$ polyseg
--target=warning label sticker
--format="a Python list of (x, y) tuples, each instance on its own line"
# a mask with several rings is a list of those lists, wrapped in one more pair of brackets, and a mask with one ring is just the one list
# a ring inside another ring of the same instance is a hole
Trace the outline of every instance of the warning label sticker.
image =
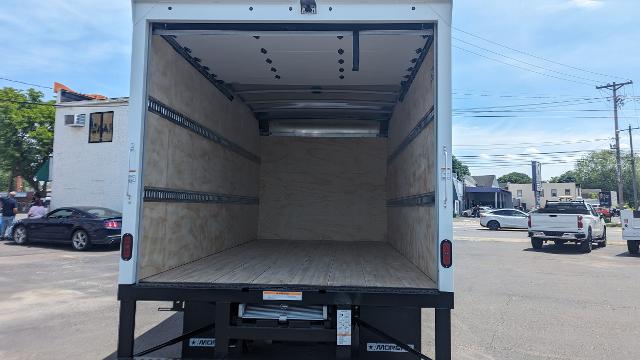
[(351, 310), (337, 310), (337, 345), (351, 345), (352, 326), (351, 323)]
[[(391, 343), (367, 343), (367, 351), (370, 352), (391, 352), (400, 353), (407, 352), (407, 351), (396, 345)], [(409, 344), (408, 346), (413, 349), (415, 345)]]
[(273, 291), (263, 291), (263, 300), (279, 300), (298, 301), (302, 301), (302, 292), (295, 292)]
[(190, 338), (189, 341), (189, 346), (192, 347), (215, 347), (215, 338)]

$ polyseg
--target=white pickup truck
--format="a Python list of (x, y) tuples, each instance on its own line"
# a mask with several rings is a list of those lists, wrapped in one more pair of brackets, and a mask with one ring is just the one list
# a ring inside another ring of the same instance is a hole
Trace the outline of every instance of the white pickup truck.
[(553, 241), (557, 245), (561, 245), (567, 242), (573, 242), (580, 245), (582, 251), (586, 253), (590, 252), (594, 243), (601, 247), (605, 247), (607, 243), (606, 226), (603, 217), (596, 212), (591, 205), (582, 201), (573, 201), (551, 202), (548, 201), (545, 207), (530, 213), (528, 223), (528, 233), (531, 240), (532, 248), (537, 249), (542, 248), (543, 244), (548, 241)]
[(621, 211), (622, 234), (622, 238), (627, 241), (628, 250), (630, 254), (636, 255), (640, 253), (640, 211), (626, 210)]

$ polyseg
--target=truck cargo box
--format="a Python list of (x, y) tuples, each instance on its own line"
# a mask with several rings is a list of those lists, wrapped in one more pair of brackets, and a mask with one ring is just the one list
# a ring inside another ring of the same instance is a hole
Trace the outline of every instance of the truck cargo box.
[(450, 1), (433, 1), (423, 3), (343, 1), (323, 3), (313, 1), (191, 2), (160, 3), (134, 0), (134, 30), (132, 70), (129, 181), (125, 201), (119, 295), (124, 307), (137, 300), (208, 301), (241, 304), (299, 300), (303, 305), (397, 305), (451, 309), (453, 288), (451, 172), (450, 68), (449, 27), (439, 22), (443, 15), (450, 19)]

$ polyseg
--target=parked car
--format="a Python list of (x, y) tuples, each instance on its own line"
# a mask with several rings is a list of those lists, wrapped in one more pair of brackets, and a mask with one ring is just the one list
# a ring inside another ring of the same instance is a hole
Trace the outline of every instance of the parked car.
[(612, 213), (610, 209), (605, 207), (599, 206), (594, 206), (595, 211), (599, 214), (606, 218), (610, 219), (612, 217)]
[(497, 209), (480, 214), (480, 225), (488, 228), (492, 230), (498, 230), (502, 228), (524, 229), (528, 229), (528, 214), (522, 211), (515, 209)]
[(48, 213), (45, 217), (37, 219), (24, 219), (16, 221), (11, 232), (13, 241), (21, 245), (32, 242), (70, 243), (75, 250), (88, 250), (92, 245), (103, 244), (119, 244), (122, 220), (121, 213), (107, 208), (83, 206), (77, 207), (67, 207), (59, 208)]
[(577, 201), (563, 202), (547, 202), (545, 207), (537, 210), (529, 214), (528, 234), (531, 239), (531, 244), (534, 249), (538, 249), (542, 248), (544, 242), (553, 241), (557, 245), (561, 245), (567, 242), (573, 242), (580, 245), (583, 252), (591, 252), (593, 243), (604, 248), (607, 244), (607, 235), (605, 222), (603, 216), (597, 213), (591, 205), (581, 200)]
[[(486, 206), (480, 206), (479, 209), (479, 213), (482, 214), (488, 212), (492, 210), (490, 207)], [(469, 208), (469, 209), (463, 211), (462, 214), (463, 217), (470, 217), (472, 216), (473, 208)]]

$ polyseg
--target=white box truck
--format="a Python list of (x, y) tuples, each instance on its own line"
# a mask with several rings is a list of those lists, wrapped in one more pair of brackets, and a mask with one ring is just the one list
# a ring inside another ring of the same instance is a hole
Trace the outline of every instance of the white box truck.
[(627, 243), (628, 250), (630, 254), (634, 255), (638, 255), (640, 252), (640, 211), (626, 209), (621, 211), (622, 237)]
[[(117, 354), (119, 358), (147, 355), (166, 345), (181, 342), (183, 358), (221, 358), (257, 342), (316, 342), (335, 347), (336, 358), (362, 357), (372, 359), (430, 358), (421, 348), (421, 309), (435, 309), (435, 360), (451, 359), (450, 313), (453, 308), (453, 270), (451, 150), (451, 0), (406, 1), (308, 0), (232, 1), (158, 1), (134, 0), (128, 183), (125, 197), (119, 278), (120, 319)], [(135, 308), (139, 301), (172, 301), (174, 311), (184, 311), (182, 335), (134, 353)]]

